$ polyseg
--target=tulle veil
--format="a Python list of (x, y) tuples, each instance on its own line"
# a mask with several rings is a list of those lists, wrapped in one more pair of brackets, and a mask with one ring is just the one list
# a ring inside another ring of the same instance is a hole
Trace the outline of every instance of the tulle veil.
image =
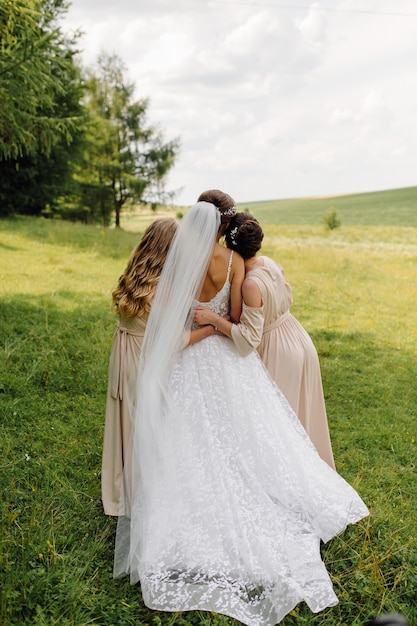
[[(212, 203), (198, 202), (188, 211), (176, 233), (162, 271), (152, 306), (145, 333), (138, 370), (138, 378), (133, 383), (130, 395), (131, 399), (132, 431), (131, 447), (125, 462), (122, 492), (125, 514), (119, 517), (116, 536), (114, 567), (114, 578), (130, 573), (132, 584), (137, 582), (141, 559), (145, 559), (146, 546), (142, 539), (146, 535), (147, 510), (158, 505), (166, 493), (173, 494), (179, 485), (174, 463), (170, 463), (172, 451), (170, 442), (165, 435), (164, 422), (168, 419), (172, 396), (170, 384), (170, 373), (175, 355), (187, 341), (187, 337), (192, 323), (191, 313), (194, 301), (199, 294), (208, 266), (221, 222), (220, 212)], [(165, 472), (162, 481), (160, 472)]]
[(132, 404), (133, 428), (131, 452), (126, 459), (124, 474), (124, 515), (119, 517), (116, 537), (114, 577), (130, 574), (130, 583), (140, 582), (143, 601), (148, 608), (166, 611), (210, 610), (227, 615), (251, 626), (274, 626), (302, 599), (315, 612), (338, 603), (320, 553), (320, 540), (327, 541), (369, 513), (354, 489), (321, 459), (293, 411), (263, 366), (258, 354), (241, 357), (231, 342), (215, 335), (183, 350), (192, 321), (191, 313), (205, 277), (222, 218), (214, 205), (200, 201), (189, 210), (174, 238), (158, 286), (146, 330)]

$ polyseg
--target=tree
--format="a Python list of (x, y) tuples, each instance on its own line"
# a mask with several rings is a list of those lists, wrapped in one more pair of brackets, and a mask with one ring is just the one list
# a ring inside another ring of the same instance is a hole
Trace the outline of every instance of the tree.
[(64, 38), (57, 22), (67, 8), (62, 0), (0, 0), (0, 29), (2, 52), (0, 59), (0, 215), (19, 213), (37, 215), (44, 212), (46, 207), (53, 207), (61, 196), (76, 191), (73, 175), (74, 166), (84, 132), (85, 110), (82, 105), (83, 89), (80, 70), (75, 61), (75, 40)]
[(331, 207), (326, 215), (324, 216), (323, 221), (329, 230), (332, 230), (337, 228), (340, 227), (341, 223), (336, 213), (335, 208)]
[[(81, 100), (83, 92), (79, 68), (74, 64), (66, 70), (66, 93), (57, 95), (56, 102), (61, 112), (78, 117), (79, 123), (72, 133), (72, 140), (69, 144), (63, 137), (55, 141), (48, 153), (38, 150), (33, 150), (29, 153), (15, 158), (4, 159), (0, 164), (0, 215), (8, 215), (13, 213), (35, 215), (52, 215), (56, 213), (61, 204), (60, 198), (79, 194), (79, 187), (74, 177), (74, 171), (79, 158), (85, 135), (84, 125), (85, 113), (81, 104)], [(62, 216), (80, 219), (85, 217), (78, 207), (71, 213), (66, 206)]]
[(74, 52), (71, 48), (74, 42), (67, 39), (62, 33), (58, 25), (58, 20), (66, 10), (65, 0), (2, 0), (0, 4), (0, 40), (1, 44), (0, 65), (0, 160), (17, 159), (23, 156), (37, 154), (50, 154), (54, 146), (63, 141), (70, 143), (76, 130), (78, 121), (71, 111), (62, 110), (58, 105), (58, 99), (66, 94), (66, 81), (68, 73), (72, 69)]
[[(149, 203), (154, 204), (165, 200), (165, 183), (166, 175), (174, 164), (179, 148), (178, 138), (165, 143), (161, 130), (147, 122), (148, 98), (134, 99), (135, 85), (127, 80), (125, 66), (116, 55), (101, 55), (98, 60), (97, 67), (88, 72), (86, 105), (90, 115), (90, 133), (94, 140), (89, 144), (84, 164), (80, 172), (79, 179), (82, 186), (101, 190), (103, 199), (109, 198), (105, 190), (111, 195), (116, 227), (120, 227), (121, 212), (126, 203)], [(103, 220), (109, 215), (102, 215)]]

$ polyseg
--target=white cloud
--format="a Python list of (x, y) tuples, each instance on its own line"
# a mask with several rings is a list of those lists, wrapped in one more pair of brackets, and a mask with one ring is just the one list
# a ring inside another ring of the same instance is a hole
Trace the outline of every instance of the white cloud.
[(349, 109), (341, 107), (336, 107), (331, 114), (330, 121), (331, 125), (336, 125), (340, 123), (344, 124), (353, 122), (358, 121), (359, 118)]
[(307, 141), (300, 144), (296, 144), (292, 150), (292, 157), (298, 161), (303, 168), (307, 165), (323, 167), (328, 166), (335, 161), (336, 153), (335, 148), (325, 142), (315, 141)]
[(319, 3), (314, 2), (310, 7), (307, 15), (303, 18), (296, 21), (296, 22), (301, 33), (302, 33), (306, 40), (320, 45), (326, 37), (326, 32), (327, 20), (325, 12), (320, 12), (320, 7)]
[[(82, 41), (84, 62), (91, 63), (102, 50), (117, 54), (124, 60), (137, 87), (137, 95), (150, 97), (149, 117), (163, 127), (167, 139), (180, 135), (182, 146), (180, 157), (168, 180), (171, 188), (184, 188), (178, 200), (187, 204), (193, 203), (202, 189), (215, 186), (230, 191), (237, 201), (344, 192), (415, 184), (414, 157), (417, 147), (417, 133), (414, 120), (417, 103), (417, 83), (415, 73), (417, 17), (390, 17), (376, 14), (328, 12), (325, 4), (314, 2), (306, 9), (284, 9), (254, 5), (218, 3), (200, 0), (144, 0), (138, 3), (127, 0), (74, 0), (65, 22), (69, 28), (81, 27), (85, 33)], [(364, 0), (335, 0), (330, 7), (341, 10), (416, 12), (413, 0)]]

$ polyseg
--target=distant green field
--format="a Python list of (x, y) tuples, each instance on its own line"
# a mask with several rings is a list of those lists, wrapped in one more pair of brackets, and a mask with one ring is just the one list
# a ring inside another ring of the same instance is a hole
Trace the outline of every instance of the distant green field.
[(303, 224), (310, 225), (322, 223), (324, 216), (333, 208), (343, 225), (374, 225), (417, 226), (417, 187), (406, 188), (366, 193), (335, 196), (285, 199), (256, 202), (239, 202), (238, 210), (247, 210), (255, 215), (259, 221), (265, 224)]

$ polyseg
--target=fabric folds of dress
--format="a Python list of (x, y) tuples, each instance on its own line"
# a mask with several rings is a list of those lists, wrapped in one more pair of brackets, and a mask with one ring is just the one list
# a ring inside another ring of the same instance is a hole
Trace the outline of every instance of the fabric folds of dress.
[(125, 513), (125, 506), (122, 487), (123, 470), (130, 447), (131, 429), (131, 417), (132, 397), (135, 392), (136, 378), (140, 352), (146, 327), (146, 318), (133, 318), (121, 317), (113, 338), (108, 371), (108, 386), (104, 432), (102, 460), (102, 499), (104, 511), (107, 515), (117, 516)]
[(282, 267), (267, 257), (261, 256), (264, 266), (250, 271), (245, 275), (256, 283), (262, 293), (263, 307), (253, 308), (244, 305), (241, 317), (241, 323), (232, 328), (233, 341), (242, 355), (248, 354), (252, 350), (257, 349), (271, 376), (285, 395), (306, 430), (321, 456), (334, 469), (334, 461), (328, 425), (318, 354), (310, 336), (298, 320), (291, 314), (290, 309), (293, 303), (291, 286), (286, 282)]
[[(320, 554), (320, 540), (327, 541), (368, 514), (368, 510), (354, 489), (321, 459), (291, 407), (268, 373), (256, 351), (243, 358), (228, 338), (212, 336), (177, 353), (170, 374), (172, 401), (165, 407), (163, 439), (142, 440), (140, 424), (134, 426), (138, 454), (146, 454), (153, 467), (146, 477), (152, 480), (152, 488), (143, 484), (140, 470), (134, 474), (131, 518), (119, 518), (114, 569), (115, 577), (130, 573), (131, 584), (140, 582), (144, 602), (150, 608), (167, 611), (208, 610), (231, 616), (250, 626), (274, 626), (301, 601), (305, 601), (314, 613), (334, 605), (338, 601)], [(225, 287), (212, 310), (219, 312), (228, 301), (229, 289)]]

